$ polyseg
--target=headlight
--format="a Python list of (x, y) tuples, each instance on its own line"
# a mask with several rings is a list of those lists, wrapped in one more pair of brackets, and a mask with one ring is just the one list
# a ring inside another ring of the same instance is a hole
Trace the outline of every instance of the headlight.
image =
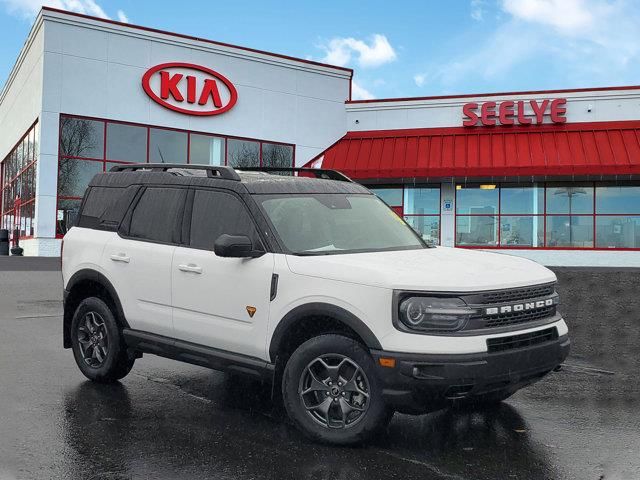
[(410, 329), (424, 331), (456, 331), (463, 328), (472, 314), (477, 313), (477, 310), (470, 308), (462, 299), (454, 297), (447, 298), (427, 297), (419, 297), (415, 296), (406, 298), (400, 303), (399, 312), (399, 317), (402, 323)]

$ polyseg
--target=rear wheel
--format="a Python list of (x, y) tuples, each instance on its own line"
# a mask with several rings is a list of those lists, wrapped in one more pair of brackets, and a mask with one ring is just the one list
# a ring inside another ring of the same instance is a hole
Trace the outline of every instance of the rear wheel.
[(373, 359), (362, 345), (353, 339), (338, 335), (331, 334), (316, 337), (304, 343), (292, 354), (285, 368), (282, 387), (284, 404), (289, 416), (297, 427), (311, 439), (321, 442), (346, 445), (362, 442), (369, 438), (380, 429), (385, 427), (392, 415), (382, 398), (382, 389), (376, 374)]
[(104, 301), (96, 297), (91, 297), (84, 300), (78, 305), (73, 318), (71, 328), (71, 336), (73, 353), (77, 364), (82, 373), (89, 379), (97, 382), (106, 383), (117, 381), (128, 374), (134, 363), (134, 359), (128, 356), (119, 326), (112, 311)]

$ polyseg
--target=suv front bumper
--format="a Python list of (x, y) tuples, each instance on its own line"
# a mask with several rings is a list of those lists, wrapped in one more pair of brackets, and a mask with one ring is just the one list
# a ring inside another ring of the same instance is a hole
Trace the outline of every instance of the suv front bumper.
[[(496, 391), (515, 391), (540, 379), (553, 370), (565, 360), (570, 350), (570, 341), (567, 334), (546, 343), (504, 351), (467, 354), (417, 354), (399, 353), (376, 350), (371, 351), (377, 366), (378, 375), (383, 384), (383, 396), (389, 406), (400, 412), (418, 414), (443, 408), (460, 399), (471, 399), (475, 396)], [(379, 361), (381, 357), (396, 359), (395, 368), (382, 367)]]

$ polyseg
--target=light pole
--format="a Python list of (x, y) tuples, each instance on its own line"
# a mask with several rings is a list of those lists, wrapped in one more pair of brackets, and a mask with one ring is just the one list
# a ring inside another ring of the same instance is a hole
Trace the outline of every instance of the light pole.
[(587, 195), (587, 191), (583, 188), (579, 187), (564, 187), (566, 188), (561, 188), (555, 191), (554, 195), (565, 195), (568, 197), (569, 205), (569, 221), (568, 225), (569, 229), (569, 245), (573, 247), (572, 230), (572, 222), (571, 218), (572, 212), (572, 200), (574, 196), (583, 194)]

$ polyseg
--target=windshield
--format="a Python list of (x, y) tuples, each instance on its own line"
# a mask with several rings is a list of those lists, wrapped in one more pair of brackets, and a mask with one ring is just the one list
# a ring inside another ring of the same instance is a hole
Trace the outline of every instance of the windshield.
[(307, 194), (296, 196), (269, 195), (257, 198), (284, 245), (291, 252), (296, 254), (313, 255), (427, 248), (425, 244), (413, 230), (397, 215), (374, 195), (360, 194)]

